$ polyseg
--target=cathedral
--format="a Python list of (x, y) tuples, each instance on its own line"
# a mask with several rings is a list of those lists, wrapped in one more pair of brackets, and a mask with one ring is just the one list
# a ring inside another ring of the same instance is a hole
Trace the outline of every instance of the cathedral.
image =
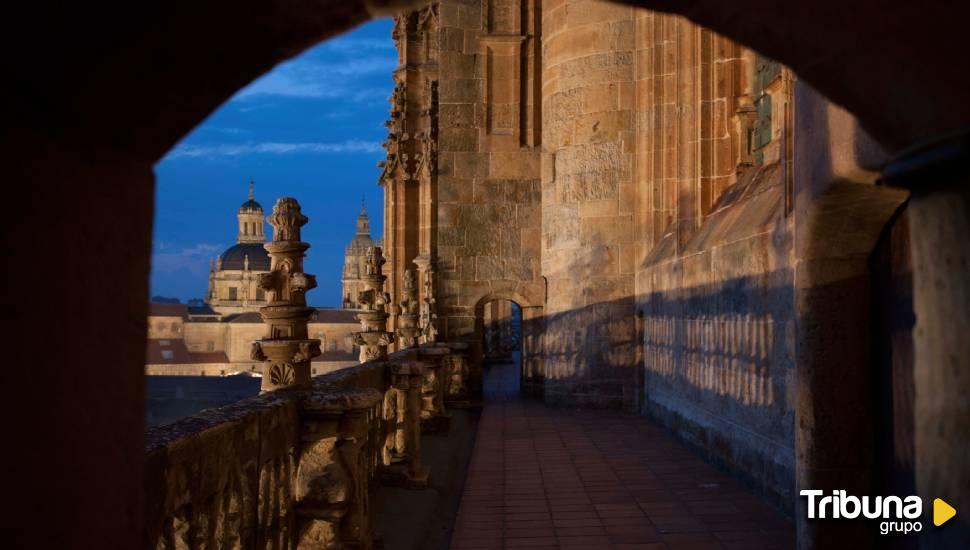
[[(268, 303), (264, 292), (257, 284), (258, 275), (270, 272), (271, 262), (265, 247), (265, 211), (255, 198), (254, 183), (250, 181), (248, 198), (237, 210), (238, 225), (236, 242), (211, 262), (207, 294), (203, 305), (154, 303), (150, 305), (145, 370), (147, 375), (220, 376), (254, 372), (257, 364), (250, 356), (251, 342), (265, 335), (266, 327), (259, 312)], [(322, 354), (314, 359), (311, 373), (318, 374), (355, 364), (357, 349), (350, 334), (359, 327), (352, 309), (358, 309), (357, 295), (362, 288), (360, 276), (364, 274), (367, 250), (375, 244), (369, 234), (368, 217), (362, 206), (356, 225), (356, 233), (347, 249), (343, 273), (343, 308), (316, 308), (309, 321), (309, 335), (321, 341)]]
[(357, 219), (355, 235), (346, 249), (342, 280), (342, 307), (348, 309), (360, 309), (358, 295), (364, 288), (360, 277), (365, 273), (367, 250), (374, 245), (380, 246), (380, 242), (376, 243), (370, 236), (369, 221), (365, 208), (362, 203), (360, 214)]
[(239, 207), (237, 214), (238, 223), (237, 242), (222, 253), (210, 266), (209, 282), (205, 302), (218, 313), (224, 315), (247, 312), (256, 312), (267, 303), (263, 292), (256, 284), (257, 275), (270, 271), (270, 259), (264, 247), (265, 240), (264, 227), (265, 220), (263, 208), (255, 199), (253, 182), (251, 180), (248, 199)]

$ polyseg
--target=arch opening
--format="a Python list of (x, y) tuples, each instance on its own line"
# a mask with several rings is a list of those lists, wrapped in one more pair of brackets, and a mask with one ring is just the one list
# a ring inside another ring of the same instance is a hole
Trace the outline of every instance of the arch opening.
[(483, 392), (485, 399), (506, 399), (518, 397), (521, 392), (523, 375), (522, 364), (522, 309), (516, 302), (505, 299), (497, 299), (485, 303), (482, 308), (480, 343), (482, 347), (483, 379)]

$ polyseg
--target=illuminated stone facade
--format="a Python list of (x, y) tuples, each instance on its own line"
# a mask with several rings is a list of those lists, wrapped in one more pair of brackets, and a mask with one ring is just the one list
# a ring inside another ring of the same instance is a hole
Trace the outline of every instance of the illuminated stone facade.
[[(778, 501), (790, 502), (795, 470), (796, 416), (814, 414), (797, 408), (792, 372), (800, 360), (809, 368), (858, 354), (818, 335), (802, 318), (826, 326), (825, 303), (811, 293), (828, 283), (812, 270), (797, 278), (799, 266), (848, 266), (853, 278), (866, 274), (858, 259), (875, 247), (876, 236), (904, 195), (874, 188), (873, 175), (837, 153), (828, 167), (822, 161), (834, 151), (857, 150), (861, 159), (883, 155), (851, 120), (797, 80), (789, 69), (683, 18), (605, 2), (577, 0), (488, 0), (475, 4), (445, 0), (396, 18), (393, 34), (399, 52), (383, 175), (387, 288), (396, 301), (404, 296), (405, 272), (417, 271), (419, 302), (434, 303), (435, 327), (445, 340), (464, 339), (487, 355), (503, 347), (497, 340), (510, 301), (521, 308), (522, 386), (550, 403), (618, 407), (650, 415), (762, 487)], [(873, 209), (871, 215), (821, 223), (854, 203)], [(852, 308), (860, 325), (867, 322), (869, 308), (859, 301)], [(389, 329), (400, 329), (402, 309), (393, 309)], [(840, 177), (855, 187), (833, 187), (835, 200), (824, 199)], [(796, 91), (806, 114), (795, 119)], [(813, 352), (799, 360), (797, 342)], [(801, 164), (794, 163), (796, 143), (801, 143)], [(867, 333), (843, 324), (863, 341)]]

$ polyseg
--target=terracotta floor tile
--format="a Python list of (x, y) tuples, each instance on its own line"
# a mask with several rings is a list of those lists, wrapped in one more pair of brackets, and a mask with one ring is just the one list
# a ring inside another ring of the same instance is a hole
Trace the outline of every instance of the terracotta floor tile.
[(453, 550), (506, 550), (510, 548), (592, 550), (701, 550), (709, 548), (745, 550), (785, 550), (794, 548), (794, 524), (738, 483), (697, 456), (648, 419), (617, 412), (546, 407), (540, 402), (519, 400), (507, 395), (487, 403), (483, 410), (451, 546)]

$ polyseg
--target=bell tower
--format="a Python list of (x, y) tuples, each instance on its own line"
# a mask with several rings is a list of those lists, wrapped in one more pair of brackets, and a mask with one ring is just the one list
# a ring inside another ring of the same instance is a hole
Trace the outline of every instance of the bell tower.
[(237, 216), (239, 227), (237, 237), (237, 243), (265, 243), (264, 226), (264, 216), (262, 206), (254, 199), (254, 183), (251, 179), (249, 186), (249, 191), (248, 200), (242, 204), (238, 211)]

